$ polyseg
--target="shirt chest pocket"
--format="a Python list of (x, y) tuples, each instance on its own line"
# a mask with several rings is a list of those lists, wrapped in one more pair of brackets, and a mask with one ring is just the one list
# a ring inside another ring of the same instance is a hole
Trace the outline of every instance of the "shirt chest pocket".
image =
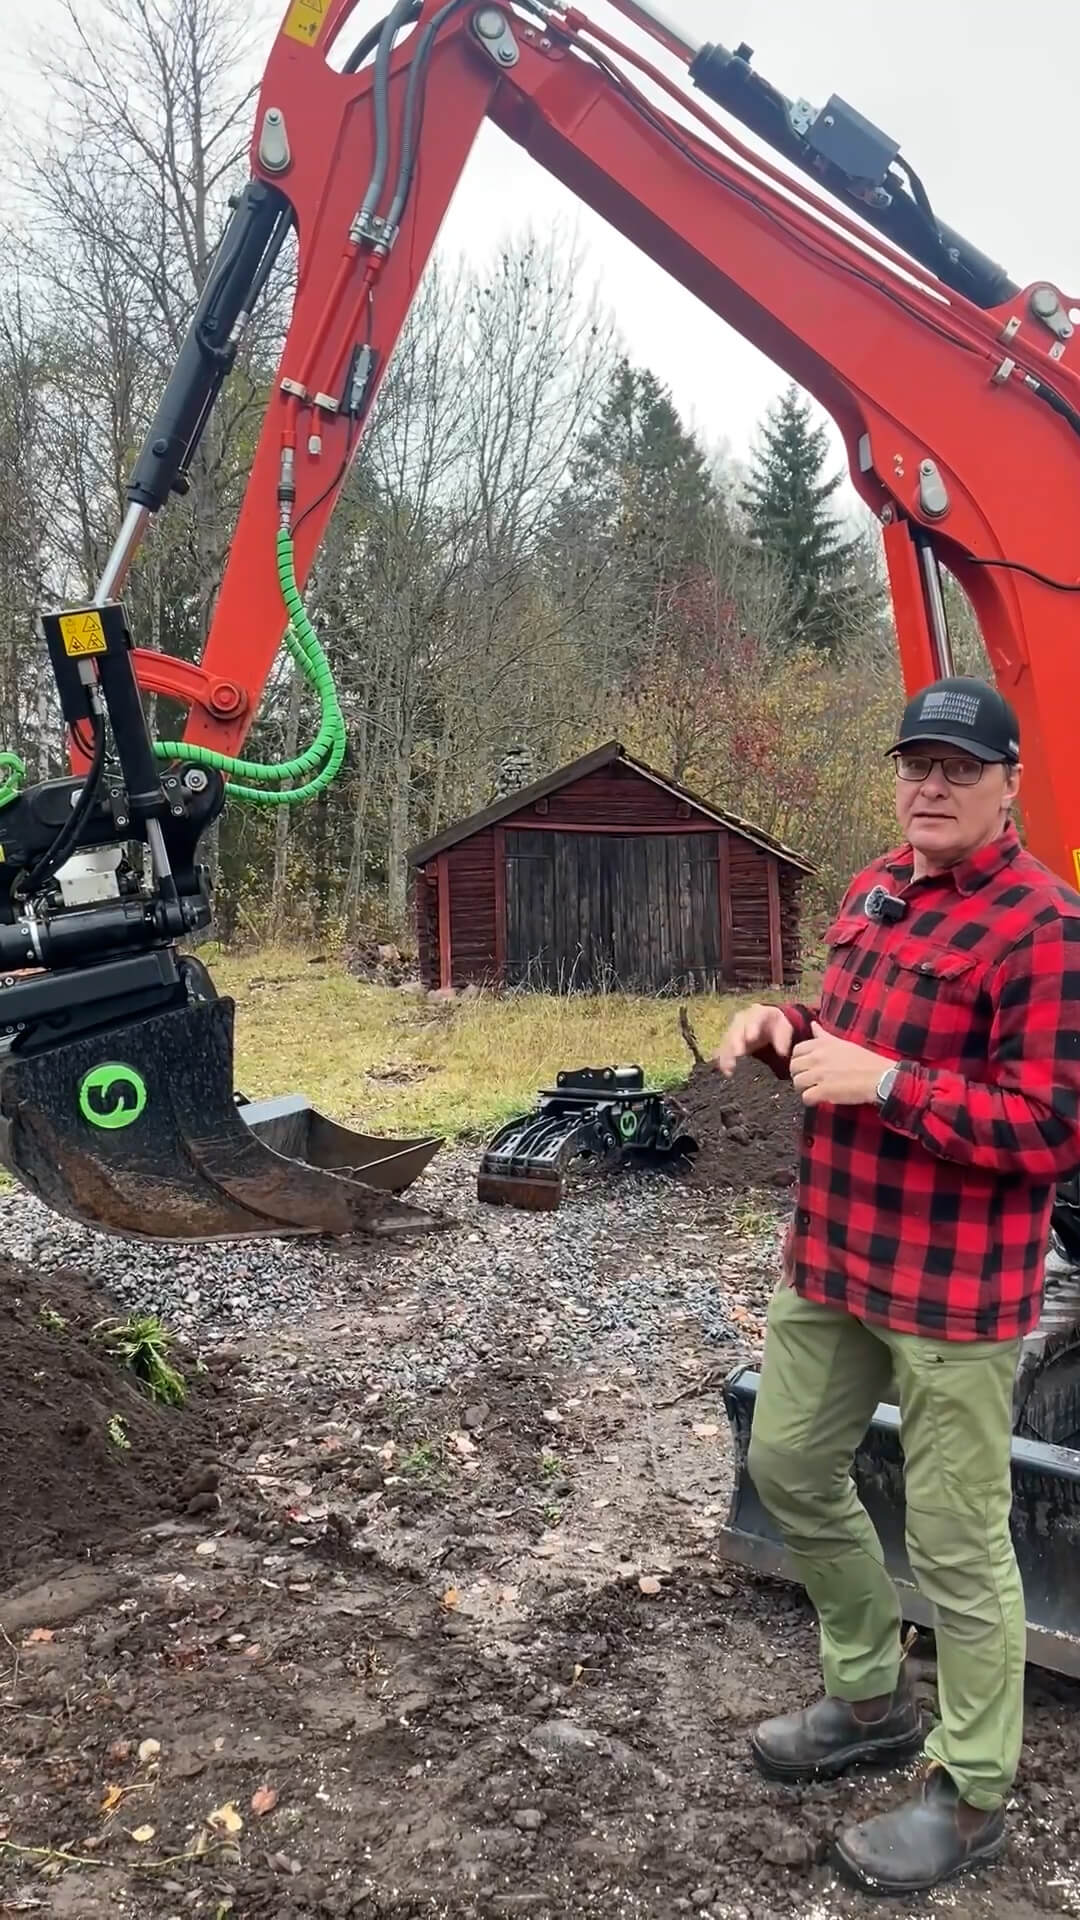
[(907, 937), (893, 938), (863, 921), (845, 919), (829, 929), (830, 958), (822, 998), (822, 1016), (831, 1029), (898, 1058), (906, 1058), (929, 1065), (984, 1058), (989, 1036), (989, 1021), (982, 992), (986, 966), (969, 954)]

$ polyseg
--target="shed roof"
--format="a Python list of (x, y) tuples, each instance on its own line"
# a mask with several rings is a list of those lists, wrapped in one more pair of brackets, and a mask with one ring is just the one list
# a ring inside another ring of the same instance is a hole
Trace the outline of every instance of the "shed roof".
[(483, 809), (444, 829), (441, 833), (408, 852), (409, 865), (420, 869), (435, 857), (487, 827), (495, 825), (566, 786), (617, 762), (687, 803), (704, 816), (805, 873), (815, 872), (813, 864), (764, 830), (704, 800), (674, 780), (662, 775), (629, 753), (619, 741), (610, 741), (527, 786), (504, 795)]

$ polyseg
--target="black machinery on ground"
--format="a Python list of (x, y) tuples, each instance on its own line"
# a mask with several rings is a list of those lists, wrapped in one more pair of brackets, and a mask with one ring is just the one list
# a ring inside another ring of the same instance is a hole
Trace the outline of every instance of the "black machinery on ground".
[(607, 1170), (631, 1163), (640, 1165), (686, 1161), (697, 1151), (697, 1142), (689, 1132), (681, 1109), (658, 1089), (646, 1087), (644, 1070), (639, 1065), (568, 1069), (557, 1074), (555, 1088), (540, 1091), (534, 1110), (507, 1123), (495, 1134), (485, 1151), (478, 1174), (477, 1191), (479, 1200), (536, 1211), (557, 1209), (564, 1194), (566, 1174), (573, 1162), (586, 1159)]

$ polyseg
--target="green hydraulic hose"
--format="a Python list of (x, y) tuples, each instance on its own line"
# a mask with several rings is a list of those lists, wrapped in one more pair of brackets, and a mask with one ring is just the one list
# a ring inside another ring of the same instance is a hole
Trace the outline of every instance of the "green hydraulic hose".
[(8, 777), (0, 788), (0, 808), (9, 804), (20, 793), (26, 774), (25, 763), (16, 753), (0, 751), (0, 769), (7, 773)]
[[(247, 761), (179, 741), (155, 742), (155, 755), (162, 759), (182, 758), (189, 763), (224, 772), (229, 779), (228, 797), (256, 806), (271, 807), (294, 804), (315, 796), (329, 785), (341, 767), (347, 744), (346, 729), (329, 663), (308, 616), (296, 582), (291, 537), (284, 528), (277, 535), (277, 567), (282, 596), (290, 621), (285, 633), (286, 648), (320, 696), (322, 718), (317, 736), (303, 755), (278, 764)], [(296, 779), (302, 783), (279, 791), (244, 783), (251, 781), (280, 783)]]
[[(183, 759), (188, 763), (223, 772), (228, 778), (228, 797), (254, 806), (271, 807), (295, 804), (317, 795), (329, 785), (341, 767), (347, 747), (346, 729), (330, 665), (308, 616), (295, 577), (292, 541), (286, 528), (277, 533), (277, 570), (284, 604), (290, 620), (284, 634), (286, 649), (320, 697), (321, 719), (317, 736), (305, 753), (282, 763), (262, 763), (240, 759), (180, 741), (154, 742), (154, 756), (162, 760)], [(0, 808), (10, 803), (22, 789), (26, 771), (24, 762), (14, 753), (0, 752), (0, 769), (9, 776), (0, 788)], [(268, 785), (248, 785), (249, 781), (277, 784), (279, 791)], [(298, 785), (283, 787), (288, 780), (300, 781)]]

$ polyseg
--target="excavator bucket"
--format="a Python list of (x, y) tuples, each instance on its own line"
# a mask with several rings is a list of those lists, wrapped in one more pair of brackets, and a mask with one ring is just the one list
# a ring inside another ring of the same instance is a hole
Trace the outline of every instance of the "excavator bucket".
[(224, 998), (185, 1005), (31, 1054), (10, 1053), (0, 1067), (0, 1162), (50, 1209), (101, 1231), (126, 1238), (186, 1242), (255, 1238), (387, 1236), (429, 1231), (441, 1224), (433, 1215), (398, 1198), (432, 1158), (442, 1141), (384, 1139), (348, 1132), (297, 1098), (251, 1103), (233, 1097), (233, 1002)]
[[(1028, 1436), (1037, 1417), (1032, 1404), (1059, 1412), (1076, 1429), (1080, 1394), (1080, 1358), (1073, 1338), (1017, 1394), (1020, 1431), (1014, 1431), (1012, 1446), (1013, 1507), (1012, 1531), (1025, 1592), (1029, 1660), (1039, 1667), (1080, 1678), (1080, 1592), (1075, 1577), (1080, 1558), (1080, 1450)], [(932, 1629), (933, 1611), (916, 1586), (906, 1551), (903, 1464), (897, 1407), (881, 1403), (853, 1463), (855, 1483), (881, 1541), (887, 1567), (897, 1585), (906, 1620)], [(753, 1367), (737, 1367), (724, 1384), (723, 1395), (734, 1444), (734, 1484), (727, 1524), (718, 1537), (718, 1551), (728, 1560), (764, 1574), (796, 1581), (774, 1522), (757, 1493), (746, 1464), (760, 1376)]]

